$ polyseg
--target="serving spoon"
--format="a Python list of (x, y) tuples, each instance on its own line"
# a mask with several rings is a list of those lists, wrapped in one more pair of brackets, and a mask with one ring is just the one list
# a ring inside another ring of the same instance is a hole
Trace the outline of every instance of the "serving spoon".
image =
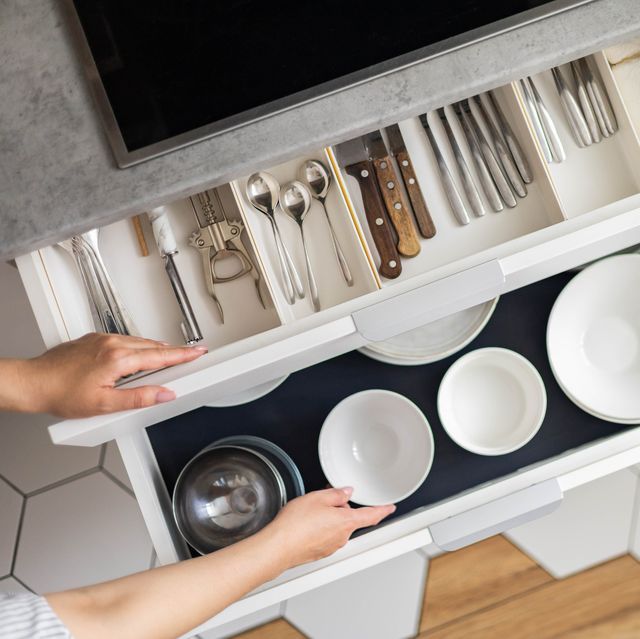
[(249, 200), (255, 209), (266, 215), (270, 222), (279, 259), (288, 304), (294, 304), (296, 295), (302, 300), (304, 297), (304, 290), (299, 276), (283, 241), (275, 217), (275, 210), (278, 204), (280, 186), (275, 177), (265, 171), (261, 171), (251, 175), (248, 179), (246, 187), (246, 193)]
[(305, 259), (309, 287), (314, 308), (318, 312), (321, 308), (317, 286), (314, 278), (306, 245), (303, 224), (311, 206), (312, 197), (308, 188), (301, 181), (295, 180), (282, 187), (280, 198), (280, 204), (283, 211), (298, 224), (301, 236)]
[(312, 197), (319, 201), (323, 209), (329, 228), (337, 260), (342, 271), (343, 276), (348, 286), (353, 286), (353, 278), (346, 259), (339, 243), (338, 239), (327, 211), (325, 201), (331, 185), (331, 174), (322, 162), (315, 160), (307, 160), (301, 166), (299, 170), (299, 179), (307, 186)]

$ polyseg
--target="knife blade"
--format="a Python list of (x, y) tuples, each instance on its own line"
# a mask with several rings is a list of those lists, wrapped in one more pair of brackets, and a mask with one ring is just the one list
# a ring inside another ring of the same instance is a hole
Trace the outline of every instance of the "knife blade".
[(370, 158), (373, 163), (381, 194), (398, 238), (397, 249), (402, 256), (413, 257), (419, 253), (421, 248), (418, 237), (411, 219), (409, 205), (399, 185), (399, 180), (379, 129), (363, 137), (365, 146)]
[(390, 152), (395, 158), (399, 167), (411, 204), (416, 221), (420, 232), (423, 237), (428, 239), (433, 237), (436, 233), (436, 228), (424, 198), (416, 177), (399, 125), (395, 124), (385, 128), (389, 142)]
[(337, 145), (334, 149), (339, 164), (347, 174), (355, 178), (359, 185), (363, 201), (366, 219), (375, 245), (380, 257), (379, 273), (384, 277), (390, 279), (398, 278), (402, 270), (400, 258), (396, 245), (394, 234), (378, 185), (375, 175), (375, 170), (366, 150), (362, 138), (357, 138)]

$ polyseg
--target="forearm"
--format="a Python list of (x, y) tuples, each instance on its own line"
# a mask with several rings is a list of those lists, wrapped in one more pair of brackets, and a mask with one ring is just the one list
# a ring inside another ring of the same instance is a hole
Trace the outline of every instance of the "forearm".
[(30, 384), (29, 361), (13, 359), (0, 359), (0, 411), (35, 412), (38, 408), (36, 404), (37, 398), (33, 396), (34, 394)]
[(210, 618), (261, 584), (274, 578), (287, 568), (286, 556), (265, 530), (250, 538), (210, 555), (134, 575), (103, 584), (47, 596), (50, 605), (67, 625), (76, 639), (112, 639), (115, 635), (121, 639), (174, 639)]

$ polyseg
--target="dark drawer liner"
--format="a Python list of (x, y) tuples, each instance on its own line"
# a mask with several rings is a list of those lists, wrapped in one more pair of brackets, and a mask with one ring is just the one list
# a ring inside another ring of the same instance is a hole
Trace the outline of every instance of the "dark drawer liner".
[[(250, 404), (224, 409), (201, 408), (146, 429), (170, 495), (181, 469), (196, 452), (217, 439), (234, 434), (251, 434), (269, 439), (287, 451), (298, 465), (308, 491), (327, 486), (317, 455), (317, 439), (325, 417), (338, 402), (349, 395), (365, 389), (380, 388), (399, 392), (412, 400), (423, 410), (431, 425), (435, 441), (435, 458), (431, 472), (421, 487), (410, 497), (399, 503), (393, 518), (435, 503), (573, 449), (624, 430), (629, 427), (603, 421), (587, 414), (574, 405), (563, 393), (554, 379), (547, 359), (545, 335), (548, 315), (557, 296), (574, 274), (564, 273), (502, 296), (485, 330), (460, 353), (436, 363), (414, 367), (393, 366), (375, 361), (357, 352), (349, 353), (293, 374), (277, 389), (265, 397)], [(548, 407), (544, 422), (538, 434), (520, 450), (503, 456), (485, 457), (470, 453), (457, 446), (444, 432), (437, 415), (436, 401), (439, 384), (448, 367), (464, 352), (487, 346), (499, 346), (515, 350), (530, 360), (540, 372), (544, 380), (548, 396)]]

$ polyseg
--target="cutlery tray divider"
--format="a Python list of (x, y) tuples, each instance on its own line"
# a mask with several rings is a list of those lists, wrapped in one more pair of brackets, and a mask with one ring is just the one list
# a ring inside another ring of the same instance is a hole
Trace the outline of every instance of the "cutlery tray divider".
[[(600, 51), (592, 56), (610, 99), (618, 122), (619, 130), (612, 136), (585, 148), (578, 148), (567, 122), (550, 70), (531, 76), (556, 126), (567, 156), (562, 163), (547, 163), (543, 160), (564, 215), (568, 219), (604, 206), (640, 192), (640, 142), (609, 64), (604, 54)], [(531, 136), (537, 142), (519, 83), (514, 81), (511, 86), (517, 96)], [(570, 64), (563, 64), (560, 68), (569, 87), (574, 87)]]
[[(379, 281), (361, 239), (362, 231), (351, 214), (337, 182), (332, 164), (326, 150), (322, 150), (306, 155), (305, 159), (318, 159), (332, 172), (332, 182), (326, 201), (326, 208), (351, 271), (354, 283), (351, 287), (346, 284), (336, 258), (327, 221), (320, 203), (314, 199), (304, 223), (305, 236), (313, 273), (316, 279), (321, 305), (321, 311), (379, 289)], [(282, 323), (286, 324), (314, 313), (306, 272), (304, 255), (299, 228), (278, 206), (275, 214), (279, 230), (301, 280), (305, 293), (305, 298), (290, 305), (285, 296), (279, 260), (269, 220), (251, 205), (246, 195), (247, 176), (230, 183), (247, 231), (251, 237), (273, 296), (275, 305)], [(298, 178), (297, 171), (303, 160), (299, 158), (265, 170), (274, 175), (281, 185)]]
[[(455, 219), (440, 180), (438, 166), (419, 118), (412, 118), (399, 123), (400, 128), (425, 200), (436, 226), (436, 235), (429, 239), (420, 238), (421, 252), (415, 257), (402, 259), (402, 274), (395, 280), (382, 279), (382, 287), (387, 287), (462, 259), (470, 257), (504, 243), (565, 220), (559, 200), (547, 168), (538, 148), (518, 97), (511, 84), (496, 89), (495, 94), (518, 139), (531, 166), (534, 177), (533, 183), (527, 186), (529, 192), (526, 198), (517, 198), (517, 205), (513, 210), (506, 207), (498, 214), (492, 210), (480, 188), (481, 196), (485, 204), (486, 214), (480, 218), (470, 215), (472, 222), (462, 227)], [(378, 257), (367, 223), (357, 181), (337, 166), (345, 198), (360, 220), (368, 252), (372, 254), (377, 265)], [(432, 129), (450, 169), (457, 166), (444, 129), (436, 117), (436, 122)], [(476, 170), (466, 139), (460, 127), (454, 122), (452, 128), (464, 156), (475, 178)], [(451, 170), (460, 192), (464, 193), (456, 170)]]
[[(283, 384), (266, 396), (251, 403), (229, 408), (202, 408), (150, 427), (146, 430), (169, 495), (171, 495), (178, 475), (186, 463), (202, 448), (223, 437), (242, 434), (256, 435), (270, 440), (280, 446), (291, 456), (301, 472), (307, 491), (324, 488), (328, 483), (320, 467), (317, 449), (318, 438), (324, 419), (337, 403), (353, 393), (372, 388), (388, 389), (405, 395), (419, 406), (429, 421), (435, 439), (435, 456), (431, 472), (415, 493), (401, 502), (390, 520), (406, 516), (549, 460), (634, 427), (603, 421), (584, 412), (568, 399), (555, 380), (548, 361), (546, 349), (546, 326), (549, 313), (559, 293), (576, 273), (567, 272), (503, 295), (487, 326), (473, 342), (458, 353), (438, 362), (421, 366), (396, 366), (373, 360), (357, 352), (352, 352), (294, 373)], [(466, 451), (458, 446), (448, 437), (440, 423), (436, 407), (439, 384), (446, 371), (456, 359), (473, 349), (496, 346), (512, 349), (526, 357), (539, 371), (546, 387), (548, 403), (544, 422), (535, 437), (518, 451), (500, 456), (480, 456)]]

